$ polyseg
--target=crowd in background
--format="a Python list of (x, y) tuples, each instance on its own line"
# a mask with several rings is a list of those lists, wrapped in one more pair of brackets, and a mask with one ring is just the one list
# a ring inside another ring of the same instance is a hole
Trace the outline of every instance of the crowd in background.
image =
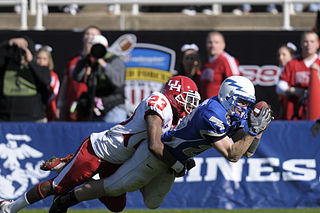
[[(28, 37), (11, 38), (0, 43), (0, 83), (1, 87), (0, 96), (0, 121), (35, 121), (39, 122), (56, 121), (103, 121), (113, 123), (121, 122), (127, 118), (128, 114), (124, 104), (125, 100), (124, 92), (126, 71), (125, 64), (120, 57), (107, 51), (109, 45), (107, 39), (101, 34), (101, 30), (95, 26), (90, 26), (85, 29), (82, 40), (83, 44), (82, 51), (70, 59), (61, 82), (54, 70), (54, 63), (51, 55), (52, 47), (40, 44), (36, 44)], [(311, 69), (315, 69), (320, 73), (319, 40), (317, 33), (311, 31), (303, 33), (300, 44), (301, 53), (297, 53), (297, 47), (291, 42), (281, 45), (277, 51), (278, 55), (278, 65), (282, 70), (276, 90), (278, 95), (281, 109), (279, 119), (288, 120), (305, 120), (308, 100), (308, 91)], [(238, 60), (225, 51), (226, 43), (224, 36), (221, 32), (215, 31), (207, 34), (206, 43), (207, 61), (201, 62), (199, 48), (195, 43), (185, 44), (181, 47), (182, 56), (179, 60), (178, 75), (185, 75), (194, 80), (199, 89), (202, 100), (218, 95), (220, 84), (228, 77), (241, 74)], [(101, 56), (95, 56), (102, 51)]]

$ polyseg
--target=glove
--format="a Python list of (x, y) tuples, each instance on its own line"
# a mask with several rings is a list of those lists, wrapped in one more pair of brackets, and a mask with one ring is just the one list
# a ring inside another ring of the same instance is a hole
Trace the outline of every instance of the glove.
[(175, 172), (175, 177), (182, 177), (190, 170), (196, 166), (196, 164), (193, 158), (189, 158), (185, 161), (184, 166), (184, 168), (179, 173)]
[(265, 106), (263, 106), (258, 116), (255, 116), (253, 111), (250, 112), (249, 119), (249, 134), (253, 135), (257, 135), (264, 131), (271, 121), (272, 119), (272, 111), (270, 107), (266, 109), (265, 110)]

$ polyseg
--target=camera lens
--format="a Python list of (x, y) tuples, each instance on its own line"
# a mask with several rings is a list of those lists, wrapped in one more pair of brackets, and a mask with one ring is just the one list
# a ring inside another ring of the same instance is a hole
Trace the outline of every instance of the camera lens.
[(94, 44), (92, 47), (90, 52), (93, 57), (96, 58), (100, 58), (104, 57), (107, 52), (106, 47), (101, 44), (97, 43), (99, 44)]

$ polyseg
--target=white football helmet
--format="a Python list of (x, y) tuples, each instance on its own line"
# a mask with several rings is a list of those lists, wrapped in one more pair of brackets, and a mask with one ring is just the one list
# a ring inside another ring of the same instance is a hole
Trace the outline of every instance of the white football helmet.
[[(251, 107), (255, 102), (256, 98), (255, 97), (255, 90), (254, 86), (250, 80), (245, 77), (241, 76), (232, 76), (226, 79), (225, 79), (221, 86), (219, 91), (218, 98), (220, 102), (227, 111), (231, 117), (241, 118), (245, 119)], [(239, 99), (249, 104), (245, 108), (239, 104)]]

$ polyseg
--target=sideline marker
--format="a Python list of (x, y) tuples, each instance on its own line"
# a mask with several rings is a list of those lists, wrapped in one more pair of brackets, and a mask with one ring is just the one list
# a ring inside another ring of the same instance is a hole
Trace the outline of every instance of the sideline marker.
[(318, 71), (314, 69), (312, 70), (311, 71), (311, 75), (309, 87), (309, 92), (308, 90), (309, 97), (307, 115), (307, 119), (310, 120), (317, 120), (320, 116), (320, 73), (316, 72)]

